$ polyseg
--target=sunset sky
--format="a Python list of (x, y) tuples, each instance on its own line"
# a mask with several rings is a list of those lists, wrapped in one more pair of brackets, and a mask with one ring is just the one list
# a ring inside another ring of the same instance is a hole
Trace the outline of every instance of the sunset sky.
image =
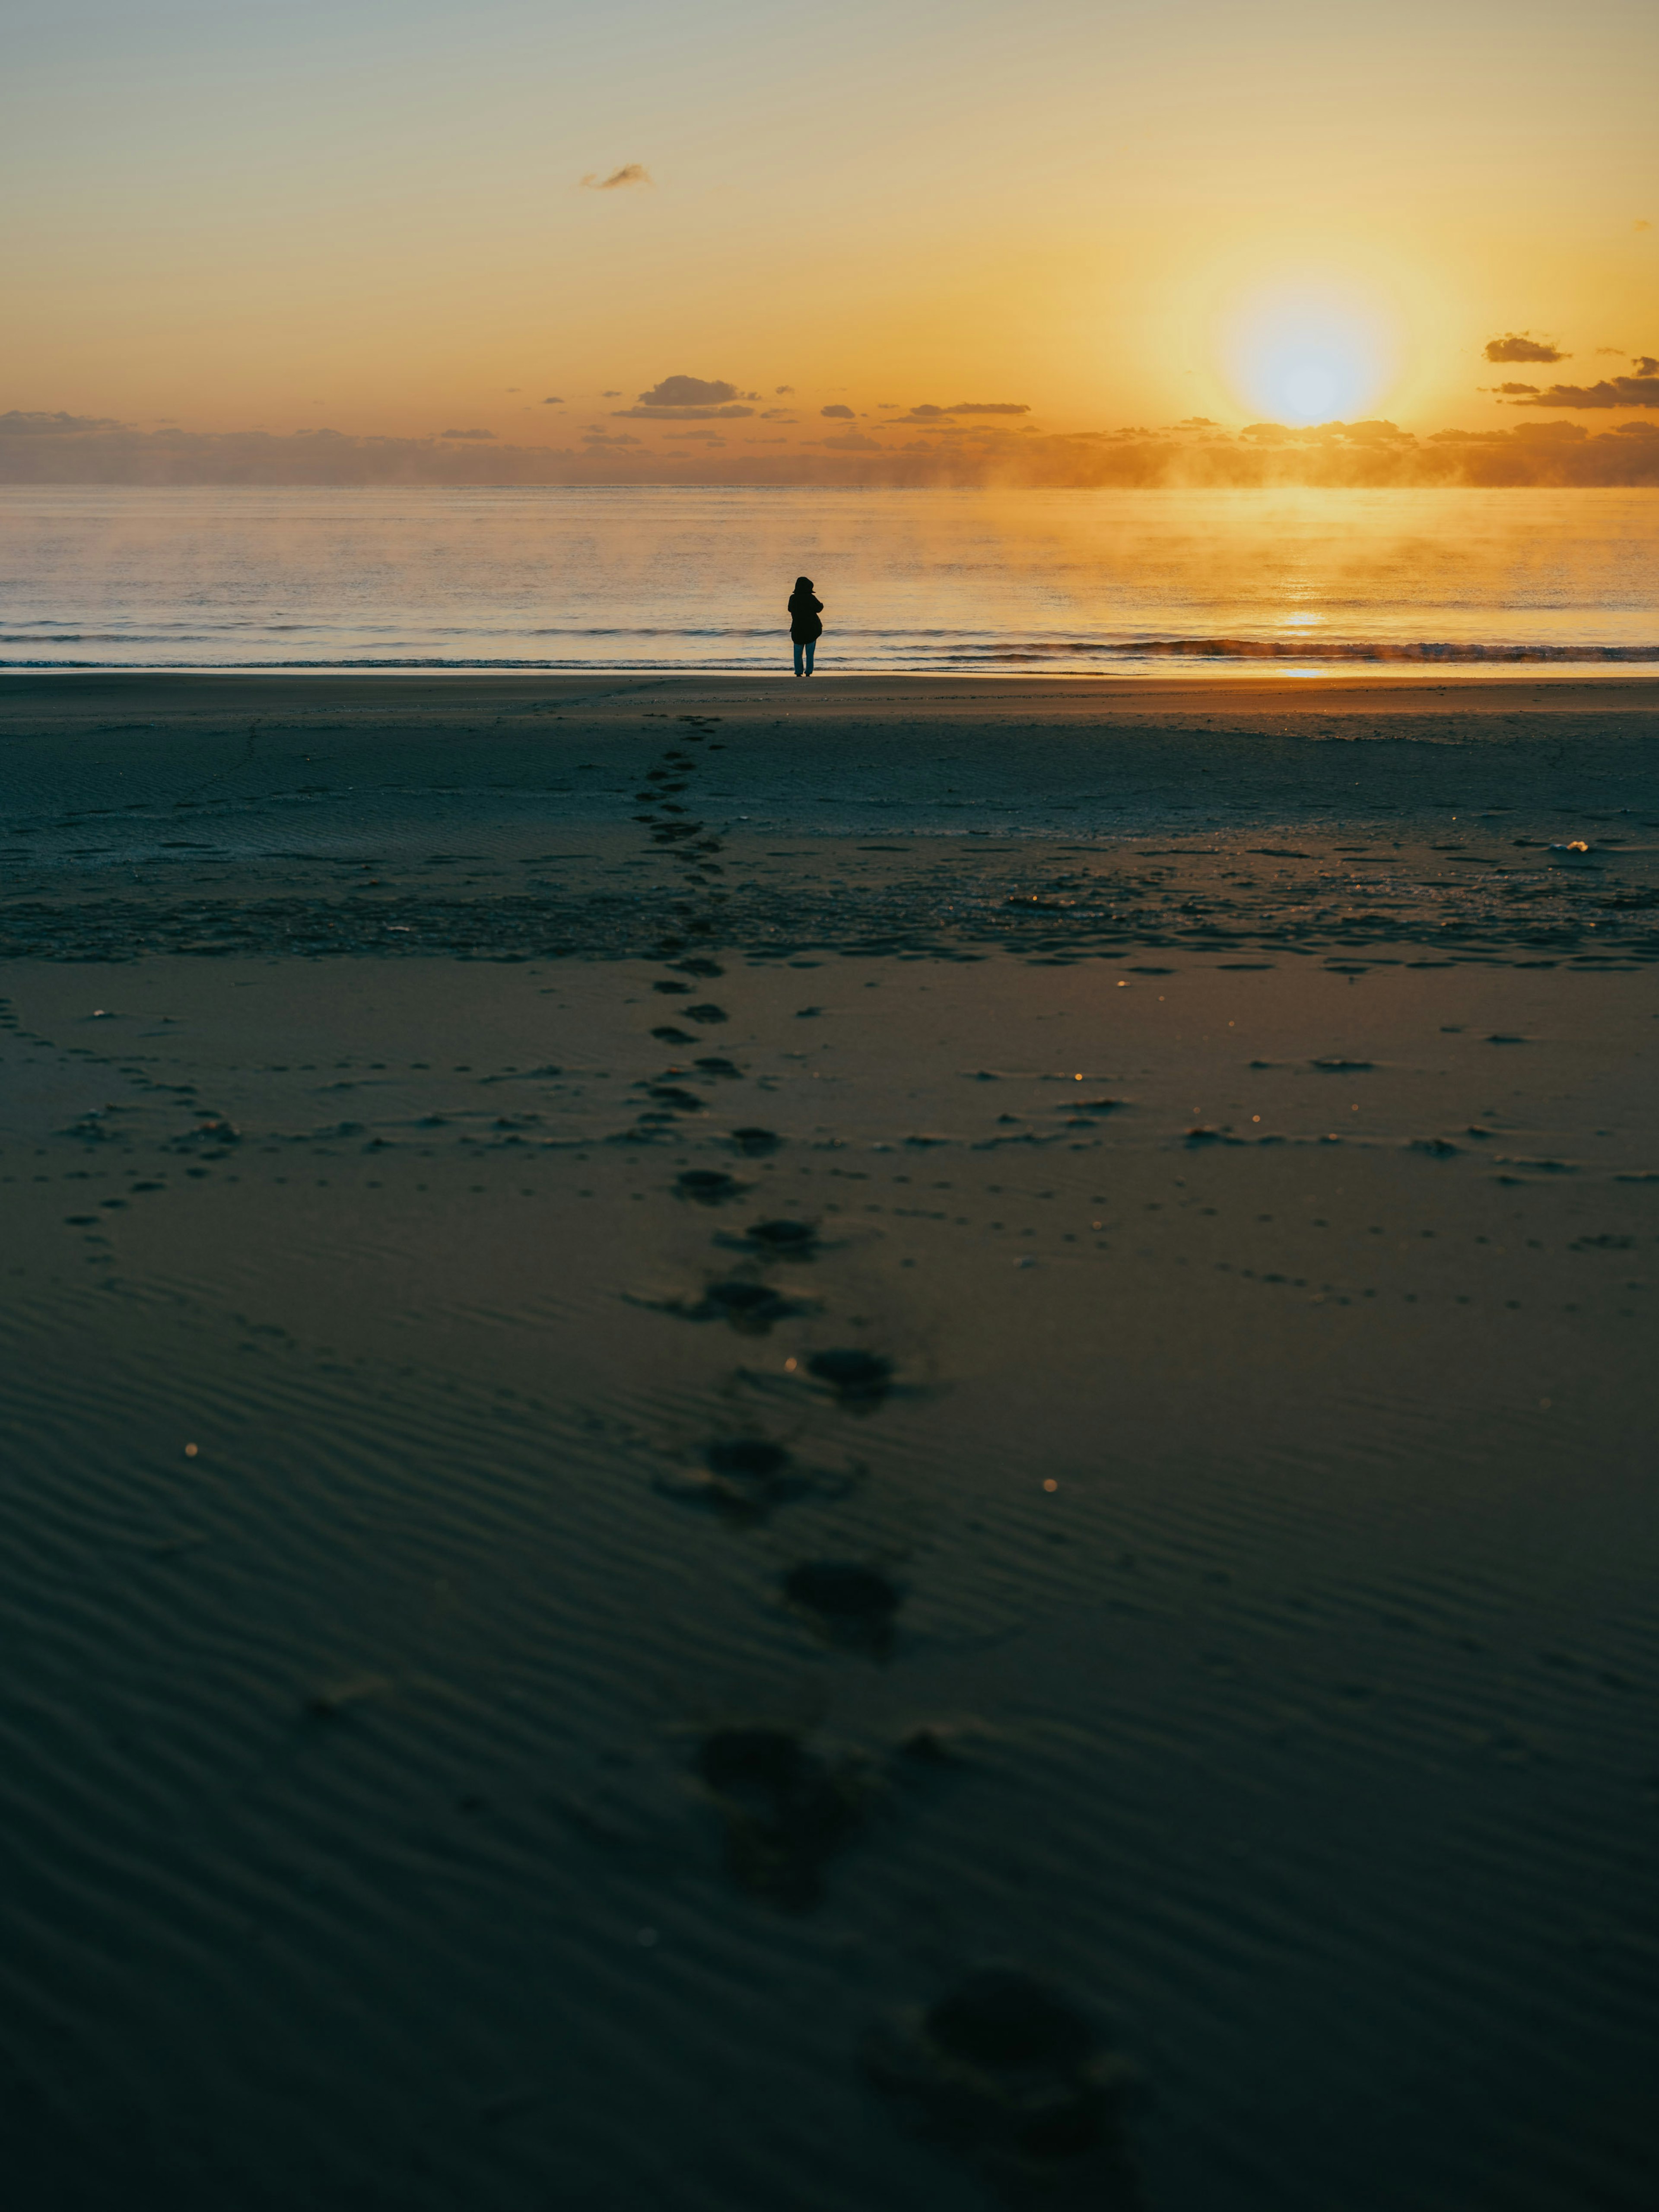
[[(216, 431), (331, 427), (351, 435), (484, 431), (514, 444), (571, 446), (579, 436), (738, 444), (889, 437), (891, 417), (968, 400), (1030, 408), (1030, 416), (981, 417), (1010, 432), (1387, 416), (1411, 428), (1511, 427), (1523, 413), (1486, 386), (1595, 385), (1659, 350), (1659, 10), (1648, 0), (1404, 0), (1394, 6), (1235, 0), (849, 0), (832, 9), (762, 0), (618, 0), (580, 9), (544, 0), (9, 1), (0, 133), (8, 218), (0, 243), (8, 325), (0, 406)], [(732, 385), (741, 416), (622, 415), (672, 374)], [(1520, 332), (1564, 361), (1489, 363), (1485, 346)], [(1636, 404), (1573, 416), (1596, 430), (1659, 415)]]

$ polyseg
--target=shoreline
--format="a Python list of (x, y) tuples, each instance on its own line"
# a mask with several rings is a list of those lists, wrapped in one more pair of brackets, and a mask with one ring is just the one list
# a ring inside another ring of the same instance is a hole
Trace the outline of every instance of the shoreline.
[[(1165, 698), (1172, 692), (1226, 693), (1241, 685), (1252, 693), (1282, 684), (1287, 697), (1304, 696), (1316, 684), (1320, 694), (1376, 695), (1381, 699), (1413, 690), (1437, 696), (1452, 685), (1474, 681), (1483, 691), (1503, 686), (1543, 692), (1580, 688), (1594, 697), (1645, 684), (1659, 708), (1659, 670), (1564, 663), (1558, 670), (1528, 665), (1449, 663), (1443, 665), (1366, 666), (1353, 673), (1340, 667), (1262, 665), (1171, 669), (1169, 673), (1035, 670), (939, 672), (819, 669), (809, 680), (815, 691), (863, 696), (870, 685), (915, 690), (920, 696), (943, 688), (1033, 686), (1072, 691), (1095, 686), (1106, 702), (1122, 697)], [(89, 665), (62, 667), (0, 666), (0, 698), (32, 684), (167, 686), (314, 684), (335, 681), (351, 688), (378, 682), (396, 688), (472, 684), (510, 697), (520, 686), (641, 686), (726, 684), (750, 690), (797, 682), (786, 663), (772, 672), (680, 667), (440, 666), (417, 665), (250, 668), (105, 667)]]

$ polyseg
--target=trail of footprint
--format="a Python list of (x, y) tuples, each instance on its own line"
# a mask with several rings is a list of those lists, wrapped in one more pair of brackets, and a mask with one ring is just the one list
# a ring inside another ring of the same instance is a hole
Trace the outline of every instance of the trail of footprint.
[[(725, 1826), (727, 1867), (743, 1887), (779, 1903), (805, 1908), (822, 1895), (823, 1862), (860, 1823), (869, 1779), (846, 1761), (826, 1761), (787, 1730), (748, 1728), (721, 1729), (704, 1740), (696, 1764)], [(903, 1594), (878, 1568), (853, 1561), (821, 1559), (797, 1564), (783, 1578), (784, 1600), (827, 1641), (850, 1651), (886, 1657)], [(815, 1485), (785, 1445), (770, 1437), (747, 1436), (711, 1439), (696, 1473), (664, 1484), (672, 1495), (710, 1505), (738, 1520), (754, 1521)], [(638, 799), (653, 811), (639, 817), (657, 848), (672, 852), (696, 891), (722, 872), (708, 857), (722, 848), (682, 803), (695, 763), (687, 750), (669, 748), (643, 779)], [(805, 1374), (842, 1406), (867, 1411), (882, 1402), (893, 1382), (893, 1362), (859, 1348), (833, 1348), (810, 1356)], [(766, 1283), (737, 1276), (709, 1284), (699, 1302), (674, 1309), (697, 1319), (721, 1318), (744, 1333), (761, 1334), (801, 1308)], [(776, 1217), (749, 1224), (740, 1244), (765, 1261), (813, 1259), (822, 1249), (817, 1223)], [(744, 1194), (746, 1186), (726, 1170), (692, 1167), (676, 1176), (675, 1194), (693, 1203), (716, 1206)], [(683, 1000), (695, 994), (685, 976), (714, 981), (725, 973), (719, 960), (700, 954), (673, 959), (673, 975), (653, 981), (654, 993)], [(647, 1093), (659, 1111), (702, 1112), (705, 1101), (672, 1080), (649, 1084)], [(730, 1141), (742, 1157), (762, 1156), (778, 1148), (777, 1133), (756, 1124), (733, 1129)], [(725, 1006), (707, 1000), (676, 1009), (682, 1021), (708, 1028), (730, 1019)], [(704, 1079), (739, 1079), (744, 1071), (730, 1060), (709, 1054), (695, 1063)], [(719, 718), (682, 715), (684, 748), (704, 742)], [(685, 915), (684, 934), (712, 933), (719, 916), (712, 910)], [(676, 1046), (693, 1041), (678, 1023), (657, 1026), (652, 1035)], [(665, 958), (684, 948), (678, 933), (660, 940)]]

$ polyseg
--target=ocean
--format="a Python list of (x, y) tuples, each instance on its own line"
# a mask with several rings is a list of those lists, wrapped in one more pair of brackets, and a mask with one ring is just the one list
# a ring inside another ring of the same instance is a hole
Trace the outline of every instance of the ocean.
[(1357, 665), (1478, 674), (1524, 666), (1566, 671), (1659, 664), (1659, 494), (1650, 490), (843, 490), (697, 487), (404, 489), (40, 487), (0, 489), (0, 670), (98, 669), (763, 671), (787, 664), (786, 598), (798, 572), (811, 574), (827, 608), (819, 667), (832, 672), (1170, 673), (1221, 666), (1279, 674)]

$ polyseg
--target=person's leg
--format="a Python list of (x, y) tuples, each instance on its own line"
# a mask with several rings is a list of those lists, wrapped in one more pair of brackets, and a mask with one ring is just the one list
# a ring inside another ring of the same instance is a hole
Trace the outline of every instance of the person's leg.
[(813, 665), (816, 640), (807, 640), (805, 646), (805, 674), (810, 677), (813, 672)]
[(794, 672), (797, 678), (803, 676), (803, 655), (805, 648), (802, 641), (796, 639), (793, 642)]

